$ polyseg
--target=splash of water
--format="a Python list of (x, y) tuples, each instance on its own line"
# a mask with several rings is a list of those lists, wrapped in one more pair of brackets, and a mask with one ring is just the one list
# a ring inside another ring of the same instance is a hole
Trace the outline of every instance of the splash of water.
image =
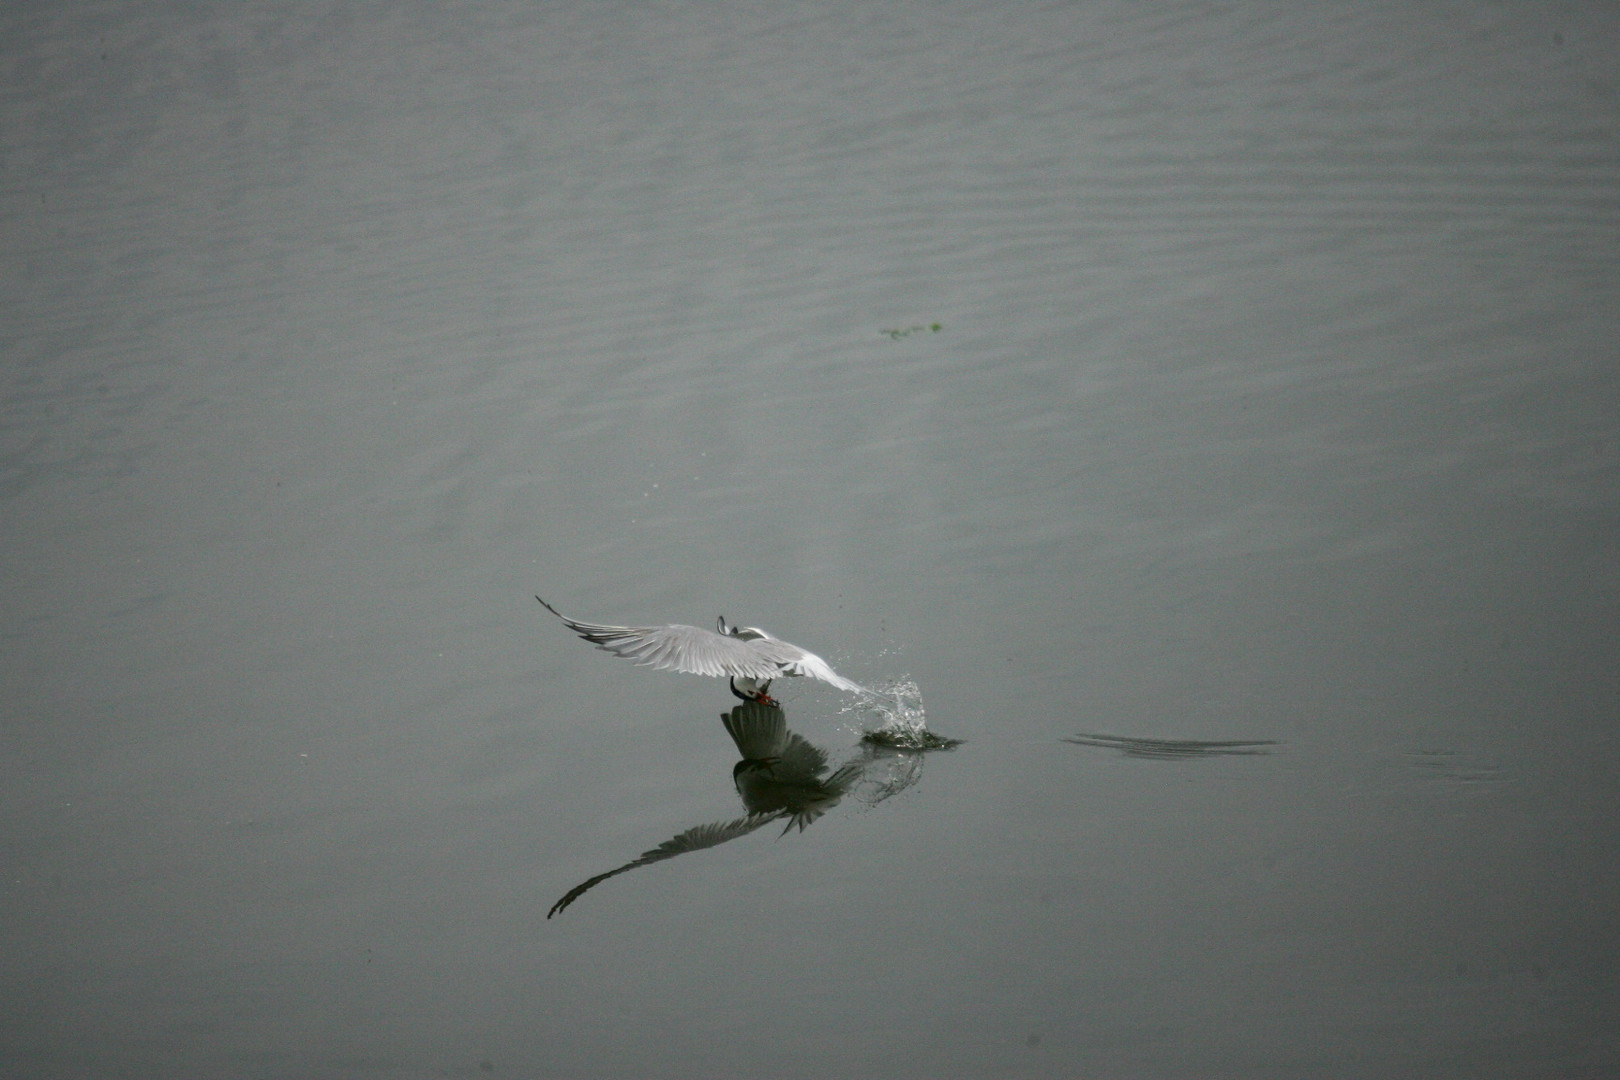
[(871, 694), (845, 710), (860, 713), (864, 721), (861, 741), (869, 745), (902, 750), (923, 750), (946, 749), (959, 745), (960, 741), (939, 736), (926, 729), (926, 715), (919, 688), (908, 676), (884, 683), (873, 688)]

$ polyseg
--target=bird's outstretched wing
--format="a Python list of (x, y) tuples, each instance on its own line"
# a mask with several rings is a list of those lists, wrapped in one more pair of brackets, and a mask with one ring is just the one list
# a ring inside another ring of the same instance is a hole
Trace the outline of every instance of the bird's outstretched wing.
[(837, 674), (827, 662), (817, 655), (794, 645), (774, 639), (766, 639), (750, 643), (761, 647), (760, 651), (768, 653), (780, 666), (782, 672), (793, 675), (808, 676), (830, 684), (841, 690), (858, 693), (867, 693), (864, 687)]
[(767, 680), (784, 675), (809, 676), (848, 692), (867, 693), (862, 686), (837, 674), (825, 660), (805, 649), (773, 637), (738, 638), (684, 624), (636, 627), (584, 623), (567, 618), (537, 595), (536, 599), (581, 637), (608, 652), (657, 669), (704, 675)]
[(704, 675), (772, 679), (783, 673), (781, 666), (750, 646), (757, 643), (739, 640), (697, 627), (679, 624), (651, 627), (630, 627), (584, 623), (567, 618), (538, 596), (537, 600), (581, 637), (614, 654), (657, 669)]

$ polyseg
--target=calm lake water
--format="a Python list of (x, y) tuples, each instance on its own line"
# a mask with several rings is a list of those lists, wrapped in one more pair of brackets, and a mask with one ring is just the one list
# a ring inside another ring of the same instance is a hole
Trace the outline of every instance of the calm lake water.
[[(5, 560), (0, 677), (0, 1076), (23, 1078), (1603, 1077), (1620, 1069), (1620, 10), (1605, 4), (820, 3), (11, 3), (0, 17), (0, 550)], [(642, 669), (589, 648), (534, 601), (591, 622), (761, 625), (891, 696), (868, 701), (807, 680), (778, 681), (781, 715), (744, 713), (751, 764), (720, 720), (738, 704), (720, 680)], [(919, 755), (860, 742), (897, 713), (964, 744)], [(649, 856), (548, 913), (575, 885)]]

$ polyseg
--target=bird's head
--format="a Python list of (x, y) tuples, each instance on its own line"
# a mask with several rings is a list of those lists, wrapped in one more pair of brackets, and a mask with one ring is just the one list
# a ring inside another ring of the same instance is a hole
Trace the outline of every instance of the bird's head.
[(720, 635), (728, 636), (742, 640), (749, 640), (769, 638), (769, 634), (759, 628), (744, 626), (734, 626), (727, 623), (722, 615), (717, 619), (717, 628)]

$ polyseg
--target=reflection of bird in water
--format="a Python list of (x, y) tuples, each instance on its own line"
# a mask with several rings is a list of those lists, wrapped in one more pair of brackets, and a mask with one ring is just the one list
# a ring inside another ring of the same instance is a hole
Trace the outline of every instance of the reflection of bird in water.
[(721, 718), (743, 758), (733, 769), (734, 784), (749, 814), (765, 813), (789, 818), (784, 833), (796, 826), (801, 831), (833, 807), (861, 776), (863, 763), (849, 763), (825, 777), (828, 766), (826, 754), (796, 733), (788, 731), (782, 709), (759, 702), (745, 702)]
[(650, 627), (629, 627), (582, 623), (566, 618), (537, 596), (538, 601), (579, 635), (604, 650), (658, 669), (714, 676), (729, 676), (732, 693), (744, 700), (776, 704), (767, 692), (772, 679), (784, 676), (811, 676), (846, 691), (866, 693), (863, 687), (838, 675), (824, 659), (799, 647), (776, 638), (758, 628), (727, 625), (723, 616), (717, 620), (717, 632), (680, 624)]
[(549, 910), (548, 919), (566, 908), (584, 893), (609, 878), (643, 866), (728, 842), (777, 820), (788, 819), (782, 834), (797, 826), (801, 831), (838, 803), (860, 777), (868, 758), (864, 755), (824, 777), (828, 767), (826, 753), (786, 728), (785, 715), (779, 707), (749, 700), (721, 717), (742, 759), (733, 769), (734, 784), (747, 812), (742, 818), (692, 827), (624, 865), (590, 878), (570, 890)]
[(778, 814), (751, 815), (728, 822), (703, 825), (689, 829), (628, 863), (615, 869), (592, 877), (571, 889), (553, 905), (547, 915), (548, 919), (567, 908), (581, 895), (603, 881), (638, 867), (661, 861), (689, 852), (716, 846), (751, 832), (776, 819)]

